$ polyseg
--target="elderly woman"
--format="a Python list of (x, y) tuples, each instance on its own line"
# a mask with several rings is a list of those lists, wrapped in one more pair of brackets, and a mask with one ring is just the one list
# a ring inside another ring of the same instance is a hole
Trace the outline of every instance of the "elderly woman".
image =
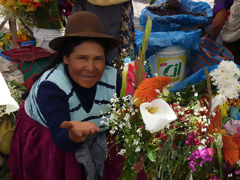
[(13, 180), (38, 180), (73, 180), (88, 179), (92, 180), (99, 179), (117, 179), (120, 172), (117, 168), (121, 168), (116, 164), (108, 169), (112, 161), (105, 159), (107, 153), (106, 134), (105, 128), (100, 122), (106, 120), (105, 116), (108, 110), (108, 104), (115, 93), (120, 94), (121, 82), (121, 78), (118, 74), (115, 68), (106, 65), (105, 57), (107, 52), (118, 45), (118, 40), (104, 33), (101, 22), (95, 14), (86, 11), (76, 13), (70, 17), (66, 26), (65, 35), (54, 39), (50, 42), (49, 46), (58, 53), (56, 59), (48, 70), (44, 71), (35, 82), (27, 98), (18, 113), (15, 132), (12, 142), (11, 150), (9, 158), (9, 167), (11, 171)]

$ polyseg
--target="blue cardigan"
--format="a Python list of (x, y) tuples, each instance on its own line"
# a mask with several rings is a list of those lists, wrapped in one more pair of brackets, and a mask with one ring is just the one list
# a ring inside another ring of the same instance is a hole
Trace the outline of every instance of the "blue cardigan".
[[(65, 151), (75, 151), (80, 147), (81, 143), (72, 142), (69, 138), (68, 129), (60, 129), (60, 124), (64, 121), (70, 121), (69, 109), (68, 102), (68, 97), (66, 97), (66, 93), (61, 89), (54, 83), (49, 81), (47, 81), (42, 83), (38, 88), (36, 102), (45, 120), (47, 125), (50, 129), (53, 141), (58, 147)], [(91, 88), (84, 88), (80, 86), (72, 80), (66, 67), (66, 65), (64, 69), (70, 81), (77, 96), (80, 101), (83, 108), (87, 113), (90, 112), (93, 106), (96, 93), (97, 85), (96, 85)], [(117, 81), (116, 87), (116, 91), (119, 97), (121, 86), (121, 78), (119, 74), (117, 74), (116, 83)]]

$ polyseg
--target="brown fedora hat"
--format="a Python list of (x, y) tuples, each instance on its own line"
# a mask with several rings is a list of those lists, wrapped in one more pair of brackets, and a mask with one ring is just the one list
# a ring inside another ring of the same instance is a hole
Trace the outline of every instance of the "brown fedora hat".
[(99, 18), (93, 13), (86, 11), (82, 11), (75, 13), (69, 18), (65, 28), (65, 36), (55, 38), (49, 42), (49, 47), (56, 51), (58, 51), (58, 50), (62, 44), (63, 43), (67, 40), (78, 37), (87, 38), (94, 38), (102, 40), (109, 50), (114, 48), (119, 44), (119, 40), (116, 38), (112, 36), (105, 34), (103, 28), (102, 24)]

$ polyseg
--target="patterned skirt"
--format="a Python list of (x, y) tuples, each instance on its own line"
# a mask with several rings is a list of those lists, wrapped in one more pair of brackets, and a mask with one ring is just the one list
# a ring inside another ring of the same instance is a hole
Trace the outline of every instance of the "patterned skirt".
[[(48, 128), (42, 126), (37, 122), (30, 118), (26, 113), (23, 104), (18, 112), (15, 130), (12, 142), (8, 165), (12, 175), (12, 180), (81, 180), (86, 179), (83, 166), (76, 161), (74, 152), (65, 152), (59, 149), (53, 142), (50, 131)], [(104, 178), (102, 179), (113, 180), (117, 180), (121, 173), (123, 157), (117, 155), (116, 149), (111, 148), (110, 153), (110, 157), (105, 161)], [(109, 148), (111, 145), (109, 143)]]

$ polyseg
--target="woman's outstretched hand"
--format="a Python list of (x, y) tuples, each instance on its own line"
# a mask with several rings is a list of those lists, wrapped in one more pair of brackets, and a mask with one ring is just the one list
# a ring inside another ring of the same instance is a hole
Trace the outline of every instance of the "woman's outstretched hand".
[(91, 122), (87, 122), (73, 121), (65, 121), (61, 123), (60, 128), (65, 128), (69, 129), (69, 138), (74, 142), (82, 142), (86, 140), (86, 138), (90, 135), (92, 135), (100, 131), (99, 127), (95, 126), (97, 125)]

